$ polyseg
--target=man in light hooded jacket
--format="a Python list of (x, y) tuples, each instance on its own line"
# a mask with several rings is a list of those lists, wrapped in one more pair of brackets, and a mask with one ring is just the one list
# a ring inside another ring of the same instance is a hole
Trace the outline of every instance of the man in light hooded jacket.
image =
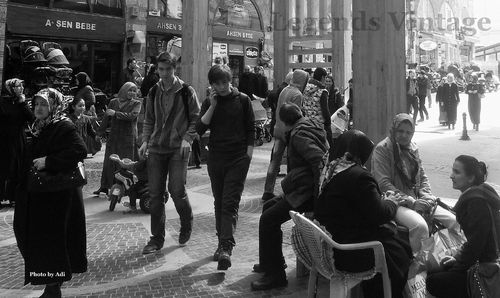
[[(277, 176), (279, 172), (282, 158), (286, 147), (285, 132), (285, 125), (280, 117), (276, 117), (276, 123), (274, 129), (274, 144), (272, 152), (271, 161), (267, 173), (262, 200), (266, 201), (274, 197), (274, 189)], [(292, 79), (289, 85), (282, 90), (278, 98), (277, 111), (286, 103), (293, 103), (302, 108), (303, 92), (309, 78), (308, 73), (302, 70), (295, 70), (292, 75)]]

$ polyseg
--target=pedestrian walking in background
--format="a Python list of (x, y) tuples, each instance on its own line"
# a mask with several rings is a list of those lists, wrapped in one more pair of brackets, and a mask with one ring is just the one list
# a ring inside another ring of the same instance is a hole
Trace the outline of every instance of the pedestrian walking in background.
[(91, 117), (84, 114), (85, 108), (85, 101), (81, 98), (75, 98), (69, 103), (68, 112), (68, 118), (75, 124), (77, 132), (84, 141), (86, 145), (87, 151), (88, 154), (95, 155), (101, 149), (96, 147), (97, 141), (98, 143), (96, 132), (93, 127)]
[[(178, 62), (176, 58), (167, 52), (162, 52), (157, 58), (157, 69), (160, 80), (149, 93), (147, 98), (145, 119), (143, 129), (142, 144), (139, 150), (139, 155), (144, 158), (147, 151), (148, 185), (151, 201), (150, 209), (151, 217), (151, 238), (143, 249), (143, 254), (154, 253), (163, 247), (165, 239), (165, 204), (164, 195), (168, 177), (168, 189), (180, 218), (181, 226), (178, 241), (181, 246), (185, 245), (190, 238), (192, 230), (193, 214), (185, 186), (191, 144), (196, 136), (195, 125), (198, 119), (200, 109), (196, 93), (192, 87), (188, 86), (178, 77), (174, 74)], [(184, 89), (187, 95), (184, 100), (182, 94)]]
[[(382, 194), (374, 177), (364, 166), (374, 147), (373, 143), (363, 132), (356, 130), (350, 130), (340, 136), (337, 142), (334, 152), (331, 157), (332, 161), (327, 165), (321, 180), (320, 194), (314, 205), (314, 216), (330, 233), (335, 241), (341, 244), (348, 244), (372, 241), (379, 241), (383, 244), (392, 290), (392, 297), (403, 297), (403, 290), (407, 280), (409, 268), (412, 256), (410, 246), (397, 236), (396, 226), (388, 224), (394, 219), (398, 207), (397, 203), (391, 200), (384, 200)], [(362, 272), (372, 269), (374, 261), (373, 254), (369, 251), (344, 251), (334, 249), (336, 269), (349, 272)], [(381, 274), (377, 274), (375, 278), (362, 282), (364, 297), (384, 297)]]
[(141, 85), (142, 81), (142, 77), (138, 70), (137, 62), (135, 58), (131, 57), (132, 58), (127, 59), (127, 65), (125, 69), (123, 69), (121, 74), (120, 81), (122, 85), (126, 83), (127, 82), (131, 82), (139, 86)]
[(159, 77), (157, 73), (157, 68), (155, 65), (151, 65), (148, 69), (148, 72), (145, 77), (140, 88), (142, 98), (146, 98), (148, 94), (150, 89), (159, 81)]
[(335, 85), (335, 83), (332, 76), (328, 74), (325, 80), (325, 86), (328, 92), (328, 106), (330, 114), (330, 117), (340, 108), (344, 106), (344, 98), (343, 96)]
[(436, 102), (439, 106), (439, 112), (440, 110), (439, 117), (439, 123), (444, 126), (447, 125), (448, 120), (447, 113), (446, 109), (445, 109), (443, 93), (444, 88), (444, 84), (446, 84), (446, 78), (442, 78), (437, 89), (436, 96)]
[(138, 89), (134, 83), (130, 82), (126, 82), (120, 89), (116, 98), (111, 100), (106, 111), (102, 124), (99, 129), (98, 134), (101, 137), (105, 135), (106, 129), (109, 125), (111, 129), (107, 138), (103, 167), (100, 184), (100, 188), (93, 193), (96, 195), (103, 193), (108, 194), (108, 190), (113, 184), (114, 172), (119, 169), (118, 165), (109, 159), (110, 154), (116, 154), (122, 158), (128, 158), (132, 160), (138, 159), (136, 141), (138, 135), (137, 128), (137, 120), (141, 107), (141, 102), (135, 99), (137, 95)]
[(218, 262), (217, 270), (226, 270), (232, 265), (230, 257), (236, 243), (234, 236), (237, 223), (239, 206), (247, 174), (253, 153), (255, 129), (254, 124), (254, 114), (249, 96), (230, 86), (232, 75), (229, 67), (221, 65), (213, 65), (209, 71), (208, 78), (211, 87), (211, 91), (207, 99), (203, 102), (199, 119), (196, 126), (199, 135), (203, 135), (208, 128), (210, 130), (208, 158), (207, 167), (210, 178), (214, 200), (216, 227), (216, 233), (218, 237), (218, 246), (213, 256), (213, 260)]
[(428, 224), (422, 215), (430, 214), (435, 206), (434, 219), (440, 221), (446, 228), (455, 228), (456, 220), (454, 215), (440, 206), (436, 206), (436, 197), (432, 194), (430, 184), (424, 170), (417, 146), (412, 140), (415, 129), (414, 123), (410, 115), (402, 113), (395, 116), (390, 131), (390, 135), (380, 142), (375, 148), (372, 155), (371, 168), (372, 174), (376, 179), (382, 192), (392, 191), (406, 196), (399, 205), (395, 219), (397, 223), (408, 228), (411, 246), (415, 255), (421, 249), (421, 241), (429, 236)]
[[(267, 172), (262, 199), (264, 201), (274, 198), (274, 189), (277, 176), (280, 170), (280, 166), (287, 143), (285, 135), (285, 125), (281, 119), (277, 116), (276, 120), (276, 124), (274, 128), (274, 143), (271, 155), (271, 160)], [(292, 75), (292, 79), (289, 85), (282, 90), (278, 98), (277, 111), (286, 103), (293, 103), (300, 107), (302, 107), (303, 94), (302, 93), (306, 85), (309, 78), (308, 73), (302, 70), (295, 70)]]
[(258, 92), (257, 77), (255, 73), (253, 73), (251, 68), (249, 65), (245, 65), (242, 73), (239, 78), (238, 89), (241, 92), (249, 96), (251, 100), (254, 100), (253, 94), (257, 95)]
[(447, 121), (448, 129), (455, 129), (455, 127), (457, 116), (457, 107), (460, 101), (458, 87), (455, 82), (455, 78), (453, 74), (449, 73), (446, 78), (446, 83), (443, 84), (440, 96), (443, 103), (444, 109), (447, 114)]
[(9, 201), (9, 204), (14, 204), (17, 190), (22, 179), (22, 164), (26, 147), (26, 135), (24, 130), (28, 124), (34, 121), (34, 116), (26, 101), (24, 93), (24, 82), (16, 78), (6, 80), (4, 92), (0, 100), (0, 201), (5, 200)]
[(419, 123), (424, 121), (424, 113), (427, 121), (429, 118), (428, 112), (425, 105), (426, 98), (428, 94), (428, 90), (430, 87), (430, 81), (426, 75), (425, 71), (421, 70), (418, 77), (417, 77), (418, 99), (418, 107), (420, 115)]
[(261, 278), (251, 283), (252, 290), (266, 290), (286, 286), (287, 282), (285, 267), (285, 262), (282, 250), (283, 234), (281, 228), (282, 224), (290, 220), (289, 211), (308, 212), (314, 210), (314, 201), (317, 197), (319, 189), (320, 170), (327, 161), (326, 158), (328, 149), (328, 145), (323, 125), (313, 120), (302, 116), (302, 111), (296, 104), (286, 103), (280, 107), (279, 116), (283, 123), (288, 142), (288, 163), (289, 171), (281, 183), (284, 194), (266, 201), (259, 222), (259, 264), (254, 265), (254, 271), (265, 273)]
[(407, 108), (407, 114), (411, 114), (413, 110), (413, 122), (416, 123), (416, 120), (418, 112), (418, 85), (417, 85), (415, 70), (411, 69), (410, 68), (408, 77), (406, 79), (406, 86)]
[(80, 72), (75, 75), (76, 84), (77, 84), (73, 92), (75, 99), (83, 99), (85, 103), (85, 110), (87, 115), (96, 117), (96, 112), (94, 106), (96, 102), (94, 91), (92, 87), (92, 83), (89, 76), (84, 72)]
[(281, 92), (285, 87), (289, 85), (292, 78), (292, 72), (289, 72), (286, 76), (284, 81), (275, 88), (270, 92), (269, 93), (267, 99), (267, 103), (269, 107), (271, 110), (271, 115), (270, 132), (273, 137), (274, 135), (274, 127), (276, 122), (276, 118), (278, 99)]
[(468, 95), (468, 108), (470, 119), (473, 124), (473, 128), (478, 132), (480, 122), (481, 104), (481, 99), (484, 95), (485, 91), (483, 85), (478, 82), (478, 77), (475, 73), (471, 77), (471, 82), (466, 87), (466, 92)]
[(256, 91), (255, 95), (256, 95), (261, 98), (267, 98), (268, 92), (269, 94), (267, 78), (264, 74), (264, 68), (261, 66), (255, 66), (254, 69), (255, 73), (256, 87)]
[(23, 193), (19, 197), (19, 202), (16, 206), (14, 216), (14, 231), (19, 249), (24, 259), (25, 269), (25, 284), (40, 285), (46, 285), (42, 297), (61, 297), (61, 284), (72, 279), (72, 273), (82, 273), (87, 271), (86, 236), (86, 228), (84, 206), (81, 186), (74, 186), (70, 183), (66, 189), (65, 184), (57, 186), (55, 190), (47, 189), (43, 192), (39, 192), (37, 188), (28, 183), (29, 178), (28, 169), (33, 168), (50, 176), (57, 175), (61, 182), (72, 179), (71, 173), (77, 168), (77, 163), (83, 160), (86, 156), (86, 150), (84, 142), (77, 132), (73, 123), (67, 118), (62, 115), (66, 107), (63, 103), (63, 95), (55, 89), (47, 88), (38, 92), (34, 98), (34, 112), (36, 119), (31, 129), (33, 137), (29, 147), (25, 168), (24, 177), (28, 177), (23, 182)]
[(439, 271), (428, 275), (426, 283), (428, 292), (438, 298), (454, 297), (459, 298), (469, 297), (467, 288), (469, 282), (468, 269), (480, 262), (497, 262), (497, 248), (500, 243), (495, 243), (495, 239), (500, 239), (500, 235), (494, 235), (493, 226), (496, 231), (500, 231), (500, 198), (496, 191), (489, 184), (485, 183), (487, 176), (487, 168), (484, 162), (480, 162), (472, 156), (462, 155), (456, 158), (452, 167), (451, 178), (454, 189), (460, 190), (461, 194), (453, 209), (456, 213), (457, 220), (467, 240), (454, 256), (444, 256), (441, 262)]
[(333, 145), (330, 114), (328, 103), (328, 92), (324, 84), (326, 79), (327, 73), (325, 69), (318, 67), (313, 73), (313, 77), (309, 79), (304, 91), (304, 95), (302, 105), (302, 109), (304, 113), (304, 116), (319, 122), (323, 125), (327, 135), (328, 144), (331, 149), (333, 149)]

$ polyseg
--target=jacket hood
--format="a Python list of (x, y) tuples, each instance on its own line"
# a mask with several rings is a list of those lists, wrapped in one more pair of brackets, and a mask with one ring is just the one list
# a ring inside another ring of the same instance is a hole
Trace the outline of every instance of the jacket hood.
[(305, 96), (311, 96), (319, 90), (324, 89), (326, 90), (324, 85), (319, 81), (316, 80), (312, 78), (310, 78), (303, 92)]
[(292, 129), (290, 133), (291, 135), (301, 130), (306, 131), (316, 140), (316, 144), (323, 144), (326, 149), (327, 145), (326, 133), (324, 129), (324, 125), (318, 121), (314, 119), (303, 117), (298, 121)]
[(309, 74), (306, 72), (302, 70), (295, 70), (292, 75), (292, 79), (290, 85), (297, 87), (298, 89), (302, 91), (306, 84), (309, 78)]
[(470, 188), (461, 195), (457, 203), (454, 208), (456, 211), (473, 200), (479, 198), (486, 200), (492, 209), (496, 210), (500, 210), (500, 198), (498, 194), (492, 186), (486, 183), (481, 184)]

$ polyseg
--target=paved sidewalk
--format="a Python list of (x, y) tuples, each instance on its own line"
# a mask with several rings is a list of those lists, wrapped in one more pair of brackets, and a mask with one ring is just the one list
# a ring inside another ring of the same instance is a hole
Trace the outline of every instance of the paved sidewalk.
[[(125, 207), (118, 205), (114, 212), (109, 212), (107, 199), (91, 196), (91, 192), (98, 188), (103, 152), (86, 162), (90, 182), (84, 189), (87, 224), (89, 271), (83, 274), (76, 274), (71, 281), (63, 285), (63, 296), (68, 297), (306, 297), (307, 277), (296, 279), (295, 257), (290, 244), (290, 222), (284, 226), (284, 241), (283, 250), (287, 261), (288, 287), (269, 291), (251, 292), (249, 283), (258, 278), (258, 274), (251, 272), (253, 264), (258, 262), (258, 221), (262, 206), (260, 200), (271, 149), (271, 143), (256, 148), (243, 195), (233, 257), (233, 266), (225, 272), (217, 271), (217, 263), (210, 260), (217, 244), (214, 225), (213, 200), (206, 168), (189, 170), (187, 186), (195, 217), (192, 237), (187, 246), (179, 247), (177, 243), (179, 224), (178, 216), (171, 201), (167, 203), (167, 237), (164, 248), (157, 254), (143, 256), (141, 252), (149, 237), (150, 216), (143, 214), (123, 214)], [(461, 121), (454, 132), (437, 124), (437, 108), (430, 109), (431, 120), (419, 123), (415, 136), (423, 162), (435, 194), (441, 197), (447, 198), (446, 202), (453, 205), (460, 194), (451, 188), (449, 176), (453, 159), (460, 154), (471, 154), (489, 163), (489, 180), (498, 191), (500, 182), (500, 126), (495, 120), (500, 100), (489, 98), (483, 105), (484, 113), (480, 132), (468, 131), (472, 141), (460, 141), (461, 132)], [(0, 211), (0, 297), (38, 297), (44, 288), (40, 286), (23, 285), (24, 264), (16, 245), (12, 229), (13, 208), (5, 208)], [(328, 283), (322, 279), (318, 297), (328, 297)]]

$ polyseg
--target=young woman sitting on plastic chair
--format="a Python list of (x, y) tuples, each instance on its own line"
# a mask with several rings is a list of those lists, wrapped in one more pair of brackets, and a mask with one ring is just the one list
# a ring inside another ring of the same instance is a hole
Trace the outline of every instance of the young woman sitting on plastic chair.
[[(374, 147), (373, 143), (363, 132), (356, 130), (350, 130), (341, 135), (338, 140), (330, 163), (324, 168), (321, 180), (320, 195), (315, 203), (314, 216), (323, 225), (332, 236), (333, 240), (341, 244), (354, 243), (370, 241), (380, 241), (384, 248), (387, 266), (391, 283), (392, 297), (402, 297), (403, 291), (407, 278), (411, 255), (411, 249), (406, 243), (397, 237), (395, 226), (390, 224), (396, 213), (398, 205), (390, 199), (384, 200), (375, 179), (364, 166)], [(353, 251), (346, 251), (334, 250), (335, 266), (338, 270), (343, 270), (351, 272), (361, 272), (373, 267), (374, 261), (373, 255), (369, 250)], [(382, 277), (378, 274), (375, 278), (362, 282), (364, 297), (383, 297)]]

